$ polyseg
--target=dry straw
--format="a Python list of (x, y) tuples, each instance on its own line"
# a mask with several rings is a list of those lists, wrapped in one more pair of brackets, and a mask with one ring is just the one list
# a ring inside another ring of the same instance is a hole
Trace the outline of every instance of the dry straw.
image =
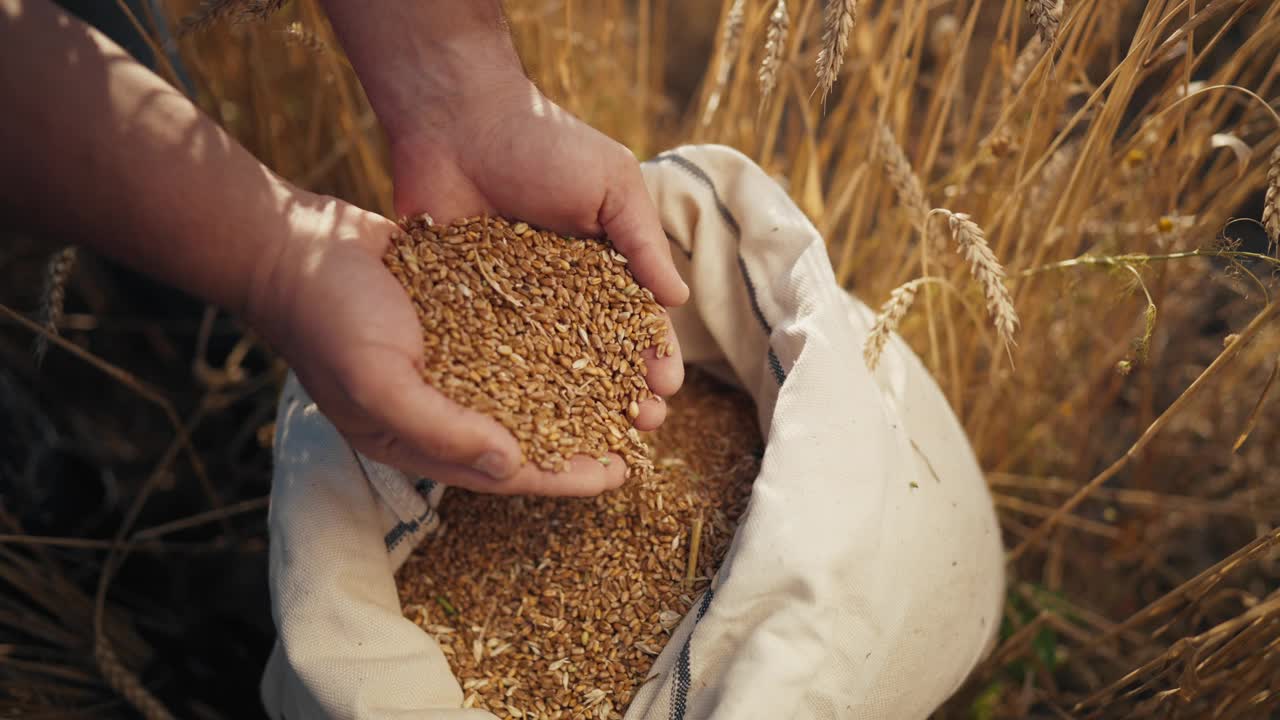
[(849, 35), (856, 19), (857, 0), (827, 0), (825, 11), (822, 46), (817, 57), (816, 64), (818, 83), (817, 90), (824, 105), (836, 81), (848, 48)]

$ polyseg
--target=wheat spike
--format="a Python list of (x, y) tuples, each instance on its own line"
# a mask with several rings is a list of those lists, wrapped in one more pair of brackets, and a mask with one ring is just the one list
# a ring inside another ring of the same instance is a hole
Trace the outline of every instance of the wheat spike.
[(178, 28), (177, 33), (180, 37), (195, 32), (199, 32), (229, 17), (236, 23), (267, 19), (286, 4), (287, 0), (205, 0), (197, 11), (183, 19)]
[(761, 98), (760, 105), (762, 109), (766, 106), (777, 84), (777, 77), (781, 64), (789, 29), (789, 18), (785, 0), (778, 0), (769, 19), (765, 49), (759, 73), (759, 78), (761, 89)]
[(874, 371), (890, 336), (897, 328), (913, 303), (919, 287), (926, 278), (918, 278), (902, 285), (891, 291), (890, 297), (882, 306), (866, 339), (864, 346), (864, 359), (869, 370)]
[[(45, 268), (45, 274), (37, 320), (53, 334), (57, 334), (63, 317), (67, 285), (77, 258), (76, 246), (68, 246), (50, 256)], [(35, 340), (34, 353), (37, 366), (42, 362), (48, 347), (48, 341), (45, 335), (38, 335)]]
[(1004, 282), (1005, 272), (986, 241), (984, 231), (966, 214), (943, 211), (947, 213), (950, 230), (958, 248), (968, 261), (972, 275), (982, 287), (986, 298), (986, 305), (998, 335), (1008, 350), (1014, 344), (1013, 337), (1019, 322), (1010, 294)]
[(818, 91), (824, 104), (835, 83), (846, 54), (849, 35), (856, 19), (856, 0), (827, 0), (825, 11), (824, 27), (822, 46), (816, 60), (818, 83)]
[(875, 142), (877, 150), (883, 159), (886, 171), (891, 184), (895, 190), (901, 204), (913, 214), (913, 223), (920, 225), (924, 223), (929, 211), (921, 183), (889, 127), (883, 123), (877, 123)]
[(1268, 176), (1268, 183), (1262, 213), (1262, 223), (1269, 239), (1269, 244), (1271, 251), (1280, 246), (1280, 146), (1277, 146), (1271, 155)]
[(303, 48), (316, 54), (324, 54), (330, 51), (329, 45), (316, 33), (304, 27), (300, 22), (294, 21), (288, 25), (285, 31), (285, 39), (287, 44)]
[(1046, 46), (1052, 46), (1057, 36), (1064, 7), (1064, 0), (1027, 0), (1026, 6), (1028, 14), (1040, 38)]
[(745, 19), (745, 0), (735, 0), (727, 14), (721, 37), (721, 52), (714, 85), (702, 118), (703, 126), (709, 125), (720, 104), (723, 93), (727, 85), (738, 55)]
[(1044, 40), (1037, 34), (1031, 38), (1015, 60), (1010, 76), (1009, 87), (1011, 91), (1016, 91), (1021, 88), (1029, 77), (1032, 71), (1045, 51), (1046, 45)]

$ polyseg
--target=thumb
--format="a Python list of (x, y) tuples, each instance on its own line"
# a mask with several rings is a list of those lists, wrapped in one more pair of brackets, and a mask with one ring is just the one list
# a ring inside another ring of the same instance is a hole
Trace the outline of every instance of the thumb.
[(467, 467), (497, 480), (506, 480), (520, 468), (521, 451), (514, 437), (494, 419), (458, 405), (423, 380), (412, 363), (405, 363), (396, 370), (387, 369), (358, 392), (357, 405), (384, 431), (377, 435), (378, 447), (360, 451), (370, 455), (382, 455), (390, 465), (414, 465), (400, 469), (419, 470), (418, 465), (444, 462)]
[(677, 272), (672, 257), (669, 243), (661, 226), (657, 211), (644, 183), (640, 168), (630, 153), (625, 151), (624, 165), (611, 175), (617, 180), (606, 189), (598, 219), (606, 236), (618, 251), (627, 258), (632, 272), (640, 284), (650, 290), (658, 302), (667, 307), (681, 306), (688, 299), (690, 291)]

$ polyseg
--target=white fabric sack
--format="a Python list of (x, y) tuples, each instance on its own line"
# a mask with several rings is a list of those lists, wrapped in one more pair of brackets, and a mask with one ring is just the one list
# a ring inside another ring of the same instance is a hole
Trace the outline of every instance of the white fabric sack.
[[(746, 514), (711, 587), (678, 626), (625, 714), (626, 720), (842, 718), (924, 719), (957, 689), (994, 640), (1004, 591), (1002, 550), (991, 498), (963, 430), (933, 380), (910, 349), (895, 336), (873, 375), (863, 363), (862, 347), (874, 314), (838, 287), (821, 236), (778, 185), (744, 155), (721, 146), (692, 146), (662, 154), (642, 167), (693, 300), (672, 314), (686, 361), (711, 369), (744, 387), (755, 399), (767, 446)], [(279, 636), (261, 685), (265, 704), (272, 718), (479, 720), (493, 717), (487, 711), (461, 708), (463, 693), (434, 640), (402, 616), (392, 573), (438, 523), (434, 509), (444, 488), (368, 461), (352, 451), (292, 377), (280, 398), (270, 522), (270, 575), (273, 615)]]

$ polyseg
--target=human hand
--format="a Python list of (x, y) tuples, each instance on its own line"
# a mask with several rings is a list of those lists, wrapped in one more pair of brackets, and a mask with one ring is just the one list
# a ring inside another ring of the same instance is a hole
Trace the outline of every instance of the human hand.
[[(660, 303), (672, 307), (686, 301), (690, 292), (673, 267), (669, 246), (634, 156), (625, 148), (543, 97), (527, 79), (519, 75), (461, 89), (436, 109), (424, 109), (422, 123), (392, 136), (391, 151), (396, 210), (404, 216), (426, 212), (439, 222), (487, 213), (518, 219), (568, 235), (606, 237), (625, 257), (640, 284), (650, 289)], [(673, 355), (659, 358), (653, 350), (646, 352), (647, 382), (656, 397), (644, 403), (634, 425), (643, 430), (656, 428), (665, 418), (666, 408), (661, 398), (672, 395), (683, 382), (683, 365), (677, 343)]]
[(248, 318), (285, 358), (320, 409), (356, 450), (375, 460), (450, 485), (484, 493), (591, 496), (618, 486), (623, 482), (624, 461), (614, 454), (607, 466), (585, 457), (575, 458), (566, 473), (548, 474), (530, 464), (520, 465), (521, 452), (513, 435), (494, 419), (455, 404), (421, 378), (423, 332), (407, 294), (381, 261), (395, 224), (384, 218), (331, 198), (306, 196), (289, 211), (292, 236), (283, 242), (249, 295)]

